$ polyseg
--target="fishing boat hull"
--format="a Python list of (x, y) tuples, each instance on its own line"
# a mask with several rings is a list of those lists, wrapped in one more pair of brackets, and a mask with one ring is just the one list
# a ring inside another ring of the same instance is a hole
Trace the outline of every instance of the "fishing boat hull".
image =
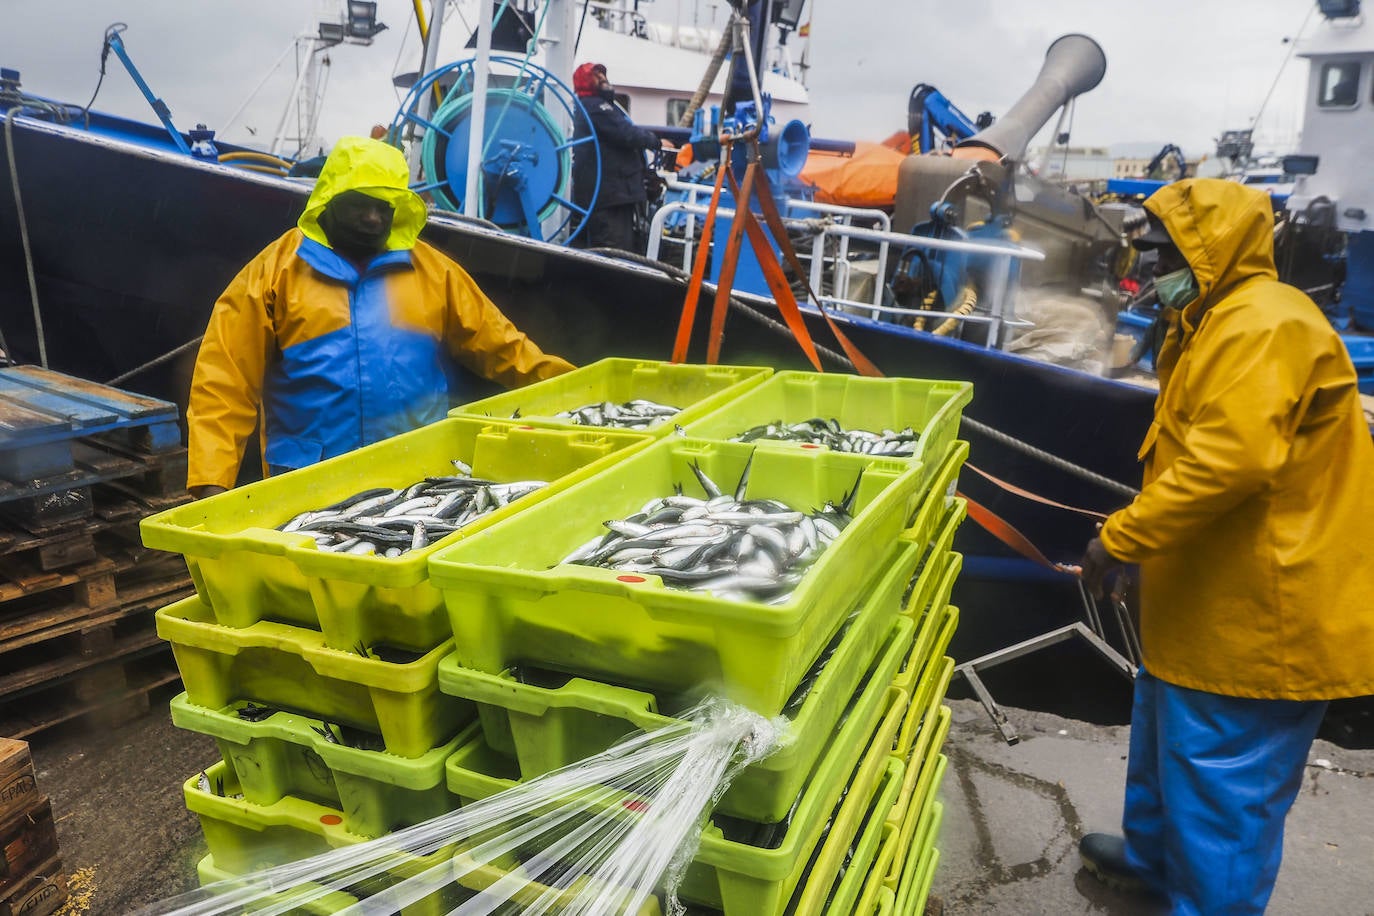
[[(18, 118), (12, 128), (13, 156), (0, 144), (0, 173), (18, 176), (23, 220), (12, 193), (0, 193), (0, 325), (17, 360), (37, 362), (41, 353), (28, 276), (32, 266), (49, 365), (103, 383), (199, 337), (217, 296), (247, 260), (296, 221), (310, 184), (205, 162), (115, 136)], [(670, 355), (683, 300), (683, 286), (656, 270), (506, 234), (453, 216), (435, 214), (423, 236), (463, 265), (504, 312), (539, 344), (581, 365), (610, 355), (663, 359)], [(1153, 395), (1149, 390), (946, 338), (850, 316), (840, 316), (846, 334), (886, 375), (971, 381), (975, 392), (966, 417), (1125, 484), (1139, 479), (1135, 449), (1149, 424)], [(964, 658), (1006, 643), (1006, 632), (1041, 629), (1079, 612), (1077, 589), (1067, 577), (1041, 572), (972, 525), (964, 525), (955, 546), (967, 555), (957, 603), (966, 595), (983, 607), (966, 606), (957, 649)], [(1052, 499), (1108, 511), (1125, 500), (1120, 496), (964, 425), (975, 466)], [(1003, 493), (972, 473), (963, 474), (962, 489), (1022, 529), (1054, 560), (1075, 561), (1093, 528), (1086, 520)], [(723, 362), (810, 369), (795, 342), (750, 318), (734, 312), (725, 331)], [(196, 350), (190, 346), (179, 357), (129, 378), (125, 387), (185, 405)], [(705, 360), (708, 307), (698, 312), (691, 359)], [(806, 322), (818, 342), (833, 342), (819, 313), (810, 310)], [(770, 301), (748, 299), (759, 311), (777, 316)], [(474, 398), (490, 390), (473, 378)]]

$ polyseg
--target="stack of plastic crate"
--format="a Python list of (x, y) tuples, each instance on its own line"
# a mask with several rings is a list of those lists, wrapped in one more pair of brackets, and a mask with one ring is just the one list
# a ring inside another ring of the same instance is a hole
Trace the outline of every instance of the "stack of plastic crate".
[[(782, 713), (793, 723), (781, 750), (744, 771), (718, 803), (678, 893), (691, 907), (728, 916), (794, 913), (869, 913), (901, 901), (909, 913), (924, 897), (920, 882), (931, 872), (946, 713), (940, 707), (952, 665), (942, 657), (958, 615), (946, 605), (955, 574), (947, 549), (964, 507), (951, 494), (968, 446), (956, 440), (959, 413), (971, 394), (967, 385), (781, 374), (741, 394), (705, 418), (685, 424), (686, 437), (661, 441), (479, 538), (458, 543), (431, 558), (431, 580), (444, 593), (455, 637), (455, 651), (439, 663), (440, 690), (476, 704), (479, 717), (447, 764), (449, 790), (463, 800), (483, 798), (605, 749), (628, 733), (668, 724), (704, 689), (769, 716)], [(749, 467), (745, 498), (773, 498), (802, 509), (840, 501), (856, 484), (854, 520), (810, 569), (788, 601), (768, 606), (664, 587), (657, 578), (559, 563), (564, 556), (602, 530), (602, 519), (628, 516), (675, 489), (701, 496), (693, 465), (729, 491)], [(780, 443), (724, 441), (758, 423), (837, 415), (842, 426), (882, 429), (914, 425), (922, 434), (922, 450), (906, 459), (876, 458)]]
[[(447, 789), (445, 763), (459, 747), (474, 716), (473, 705), (438, 690), (438, 662), (454, 649), (442, 596), (428, 581), (428, 557), (456, 540), (492, 530), (652, 441), (645, 433), (537, 428), (508, 420), (451, 418), (337, 458), (162, 513), (143, 522), (146, 544), (186, 556), (198, 594), (157, 612), (158, 634), (171, 643), (186, 691), (171, 705), (175, 724), (214, 737), (225, 759), (185, 782), (187, 807), (199, 815), (211, 854), (200, 864), (203, 881), (248, 872), (390, 833), (454, 809), (458, 799)], [(318, 551), (311, 535), (277, 529), (299, 513), (333, 504), (367, 489), (405, 487), (429, 476), (453, 476), (455, 459), (469, 465), (474, 476), (501, 482), (543, 480), (547, 486), (482, 516), (451, 536), (393, 558)], [(341, 907), (344, 895), (328, 898)]]

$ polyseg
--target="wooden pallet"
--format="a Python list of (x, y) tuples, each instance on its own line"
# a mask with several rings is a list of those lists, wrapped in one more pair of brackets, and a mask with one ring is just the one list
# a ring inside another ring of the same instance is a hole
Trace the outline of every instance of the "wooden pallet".
[(23, 738), (64, 723), (78, 720), (101, 726), (115, 726), (143, 714), (149, 709), (151, 696), (161, 688), (179, 687), (180, 677), (168, 644), (157, 641), (70, 682), (56, 684), (49, 691), (30, 695), (8, 703), (0, 702), (0, 736)]
[(154, 455), (143, 455), (77, 440), (66, 445), (74, 455), (75, 467), (50, 476), (19, 481), (0, 479), (0, 518), (14, 525), (36, 532), (48, 528), (86, 519), (95, 514), (95, 505), (128, 498), (163, 499), (184, 497), (188, 454), (180, 447)]
[(40, 865), (58, 854), (57, 839), (50, 801), (45, 797), (39, 797), (26, 809), (15, 812), (6, 820), (0, 820), (0, 897), (15, 887)]
[(67, 898), (68, 892), (67, 881), (59, 858), (54, 856), (37, 867), (23, 880), (8, 891), (0, 892), (0, 916), (48, 916), (57, 910)]
[(91, 488), (121, 480), (135, 492), (165, 497), (184, 490), (186, 462), (175, 405), (35, 367), (0, 368), (0, 514), (28, 526), (53, 525), (90, 516), (95, 498)]
[(7, 738), (0, 738), (0, 821), (5, 821), (18, 812), (29, 808), (39, 799), (29, 747), (25, 742)]

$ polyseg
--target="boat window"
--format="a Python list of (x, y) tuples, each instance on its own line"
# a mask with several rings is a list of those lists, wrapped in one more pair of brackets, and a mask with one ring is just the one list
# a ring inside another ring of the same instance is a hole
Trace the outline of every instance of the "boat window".
[(1318, 103), (1320, 107), (1354, 107), (1357, 103), (1361, 64), (1357, 61), (1327, 63), (1322, 68), (1320, 78)]
[(671, 126), (675, 126), (679, 124), (682, 116), (686, 111), (690, 103), (690, 99), (673, 98), (667, 99), (667, 118), (666, 123)]

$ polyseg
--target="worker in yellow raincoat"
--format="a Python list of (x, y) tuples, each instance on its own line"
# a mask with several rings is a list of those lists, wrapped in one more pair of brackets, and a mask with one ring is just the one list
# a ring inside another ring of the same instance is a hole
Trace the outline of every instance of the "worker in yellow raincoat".
[(262, 415), (264, 461), (270, 474), (296, 469), (442, 418), (457, 394), (457, 362), (485, 377), (513, 387), (556, 376), (573, 368), (567, 361), (544, 353), (499, 311), (460, 266), (418, 238), (427, 218), (424, 203), (407, 186), (410, 174), (402, 152), (376, 139), (343, 137), (329, 154), (299, 222), (246, 265), (215, 304), (196, 364), (188, 410), (189, 442), (188, 488), (199, 497), (233, 486), (247, 441)]
[(1201, 178), (1167, 185), (1146, 200), (1152, 228), (1135, 244), (1159, 250), (1154, 284), (1170, 326), (1157, 362), (1160, 385), (1153, 422), (1141, 447), (1145, 484), (1133, 503), (1107, 520), (1083, 560), (1086, 583), (1100, 593), (1103, 575), (1121, 562), (1140, 564), (1143, 665), (1136, 681), (1122, 837), (1089, 833), (1079, 846), (1088, 871), (1121, 888), (1149, 888), (1168, 898), (1173, 914), (1262, 914), (1279, 868), (1285, 817), (1299, 790), (1308, 752), (1330, 699), (1374, 693), (1374, 450), (1347, 350), (1318, 307), (1300, 291), (1276, 280), (1270, 198), (1236, 182)]

